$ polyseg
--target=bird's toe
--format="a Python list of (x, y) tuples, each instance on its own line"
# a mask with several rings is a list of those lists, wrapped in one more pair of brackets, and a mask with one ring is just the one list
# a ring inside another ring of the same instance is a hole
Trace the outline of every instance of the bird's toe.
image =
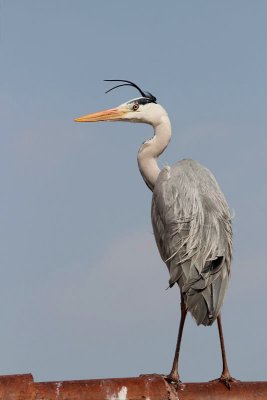
[(234, 378), (230, 375), (226, 374), (227, 375), (222, 374), (220, 377), (220, 378), (210, 381), (213, 382), (220, 382), (224, 384), (226, 388), (230, 390), (231, 388), (231, 383), (238, 382), (239, 382), (238, 380)]
[(163, 375), (163, 377), (167, 382), (168, 383), (174, 385), (177, 389), (182, 387), (183, 385), (181, 380), (180, 379), (179, 375), (176, 373), (171, 372), (171, 373), (167, 375)]

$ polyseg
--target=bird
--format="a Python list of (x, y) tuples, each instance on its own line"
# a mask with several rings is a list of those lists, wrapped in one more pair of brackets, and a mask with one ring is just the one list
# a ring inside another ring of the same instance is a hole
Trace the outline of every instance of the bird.
[(156, 97), (149, 92), (143, 90), (130, 80), (108, 79), (107, 82), (118, 82), (115, 86), (105, 92), (124, 86), (130, 86), (139, 91), (139, 97), (134, 98), (116, 107), (74, 118), (75, 122), (119, 121), (126, 122), (143, 123), (151, 125), (154, 131), (152, 138), (144, 141), (139, 149), (137, 157), (138, 165), (143, 180), (152, 193), (151, 219), (156, 243), (161, 257), (169, 271), (169, 288), (178, 285), (181, 301), (181, 313), (175, 352), (172, 367), (170, 373), (164, 376), (168, 382), (180, 385), (179, 358), (184, 324), (189, 311), (198, 325), (210, 326), (217, 320), (222, 360), (222, 373), (218, 380), (225, 384), (229, 388), (235, 379), (231, 376), (228, 366), (224, 341), (221, 317), (221, 310), (229, 280), (232, 255), (232, 216), (224, 195), (221, 190), (214, 176), (208, 169), (192, 159), (182, 159), (171, 166), (166, 166), (160, 169), (157, 160), (167, 147), (171, 138), (171, 124), (167, 112), (157, 101)]

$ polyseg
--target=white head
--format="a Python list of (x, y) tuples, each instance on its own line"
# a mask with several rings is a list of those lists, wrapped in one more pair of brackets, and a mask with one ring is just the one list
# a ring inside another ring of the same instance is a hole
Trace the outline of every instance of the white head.
[(167, 116), (167, 113), (164, 108), (160, 105), (156, 103), (156, 98), (152, 95), (150, 93), (141, 91), (136, 85), (129, 81), (123, 81), (128, 83), (121, 85), (115, 87), (121, 86), (128, 85), (136, 87), (140, 92), (143, 96), (128, 101), (122, 104), (117, 107), (102, 111), (86, 115), (75, 119), (76, 122), (87, 122), (110, 121), (123, 121), (145, 123), (149, 124), (155, 127), (162, 122), (163, 117)]

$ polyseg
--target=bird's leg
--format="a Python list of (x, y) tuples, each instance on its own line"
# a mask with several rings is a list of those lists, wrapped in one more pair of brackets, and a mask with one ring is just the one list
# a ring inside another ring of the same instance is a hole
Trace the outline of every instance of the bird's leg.
[(175, 354), (172, 367), (170, 374), (166, 377), (167, 381), (178, 383), (180, 383), (180, 376), (178, 370), (178, 366), (180, 350), (183, 331), (185, 321), (187, 313), (187, 309), (184, 301), (182, 295), (181, 297), (181, 315), (178, 334), (177, 342), (176, 347)]
[(232, 378), (231, 374), (230, 374), (227, 362), (225, 347), (224, 342), (223, 332), (222, 328), (221, 315), (219, 314), (217, 318), (217, 322), (219, 334), (221, 350), (223, 367), (222, 373), (220, 378), (218, 379), (223, 383), (224, 383), (227, 388), (230, 389), (231, 385), (230, 386), (230, 382), (234, 382), (237, 380), (233, 378)]
[(220, 341), (221, 351), (223, 368), (222, 375), (222, 377), (230, 377), (229, 369), (228, 367), (226, 355), (224, 340), (222, 326), (221, 317), (220, 313), (217, 318), (217, 322), (219, 335)]

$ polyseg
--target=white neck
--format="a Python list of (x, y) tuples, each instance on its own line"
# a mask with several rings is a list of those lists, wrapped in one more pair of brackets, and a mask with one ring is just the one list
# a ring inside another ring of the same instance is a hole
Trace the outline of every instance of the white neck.
[(167, 115), (161, 117), (160, 123), (154, 126), (154, 134), (153, 138), (143, 143), (139, 150), (138, 155), (138, 163), (140, 172), (145, 182), (152, 191), (157, 179), (160, 172), (160, 168), (158, 167), (157, 160), (158, 157), (167, 147), (171, 137), (171, 126), (170, 121)]

